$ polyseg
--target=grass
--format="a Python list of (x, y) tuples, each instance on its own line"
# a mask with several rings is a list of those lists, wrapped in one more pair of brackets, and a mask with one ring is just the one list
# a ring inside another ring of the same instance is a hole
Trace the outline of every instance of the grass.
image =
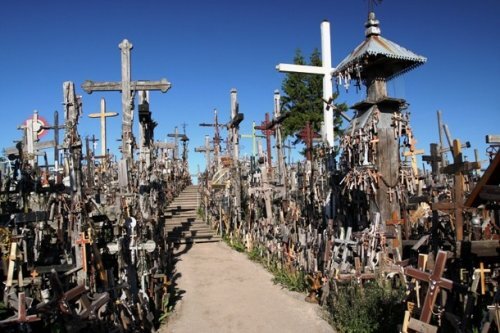
[(363, 286), (353, 283), (338, 286), (337, 294), (332, 290), (328, 300), (326, 307), (330, 315), (330, 319), (334, 327), (341, 333), (355, 333), (398, 332), (397, 328), (402, 322), (404, 311), (404, 302), (403, 304), (404, 291), (380, 286), (376, 281), (369, 281)]
[(285, 267), (279, 267), (276, 261), (271, 261), (268, 265), (264, 254), (268, 252), (261, 246), (254, 246), (251, 251), (247, 252), (244, 243), (237, 237), (233, 237), (225, 236), (224, 239), (229, 246), (239, 252), (245, 252), (250, 260), (262, 264), (267, 270), (273, 274), (273, 283), (278, 284), (292, 291), (301, 292), (305, 292), (307, 289), (307, 285), (304, 272), (300, 271), (293, 271)]

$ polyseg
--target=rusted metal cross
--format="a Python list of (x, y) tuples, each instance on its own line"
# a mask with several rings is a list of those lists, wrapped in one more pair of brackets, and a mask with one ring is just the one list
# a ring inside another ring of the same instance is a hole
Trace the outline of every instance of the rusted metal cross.
[(420, 322), (429, 323), (432, 315), (432, 310), (441, 287), (450, 291), (453, 287), (453, 282), (442, 277), (445, 268), (447, 257), (447, 252), (440, 250), (437, 255), (434, 268), (431, 274), (424, 271), (411, 267), (405, 268), (405, 274), (418, 280), (429, 282), (429, 287), (421, 311)]
[(311, 122), (307, 122), (305, 127), (299, 132), (298, 137), (305, 143), (306, 147), (306, 158), (308, 161), (312, 161), (312, 147), (313, 139), (317, 138), (321, 138), (320, 137), (313, 129), (310, 123)]

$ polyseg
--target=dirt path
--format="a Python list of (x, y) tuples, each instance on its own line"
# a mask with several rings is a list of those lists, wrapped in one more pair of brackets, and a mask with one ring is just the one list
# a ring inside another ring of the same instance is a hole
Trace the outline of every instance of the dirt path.
[(208, 243), (195, 245), (180, 256), (176, 266), (177, 271), (181, 276), (176, 280), (177, 286), (181, 292), (182, 299), (177, 303), (175, 311), (166, 326), (160, 329), (160, 333), (207, 332), (302, 332), (334, 332), (327, 322), (322, 319), (319, 306), (304, 302), (304, 295), (287, 291), (272, 283), (272, 275), (261, 266), (249, 260), (246, 256), (231, 249), (224, 243)]

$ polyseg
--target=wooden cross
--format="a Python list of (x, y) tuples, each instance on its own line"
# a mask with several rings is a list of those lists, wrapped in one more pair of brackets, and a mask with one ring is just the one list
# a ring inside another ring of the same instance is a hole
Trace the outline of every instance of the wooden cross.
[(230, 131), (230, 136), (232, 148), (232, 155), (235, 166), (238, 162), (239, 156), (239, 137), (238, 133), (239, 129), (239, 125), (244, 119), (244, 114), (239, 112), (239, 104), (237, 100), (237, 90), (233, 88), (230, 92), (231, 96), (231, 118), (230, 122), (226, 125), (228, 130)]
[(329, 110), (327, 101), (331, 98), (333, 92), (332, 83), (332, 74), (335, 69), (331, 64), (331, 50), (330, 27), (330, 23), (326, 20), (321, 23), (321, 43), (322, 65), (321, 67), (315, 66), (310, 66), (291, 64), (279, 64), (276, 68), (279, 72), (294, 73), (300, 73), (322, 75), (323, 77), (323, 109), (324, 119), (325, 137), (323, 138), (332, 149), (334, 146), (334, 132), (333, 111)]
[(267, 157), (268, 167), (270, 171), (272, 167), (272, 163), (271, 142), (271, 135), (275, 134), (274, 133), (274, 130), (270, 118), (269, 113), (265, 113), (265, 119), (261, 124), (260, 126), (255, 126), (254, 128), (258, 130), (261, 130), (262, 134), (264, 135), (266, 139), (267, 151)]
[(418, 180), (418, 171), (417, 160), (416, 156), (418, 155), (422, 155), (426, 152), (422, 149), (415, 149), (411, 150), (410, 148), (410, 150), (403, 153), (404, 158), (409, 157), (411, 158), (411, 165), (415, 176)]
[(87, 262), (86, 245), (92, 243), (91, 239), (85, 237), (85, 232), (81, 232), (80, 234), (80, 238), (75, 241), (76, 244), (81, 246), (82, 248), (81, 256), (82, 262), (82, 270), (85, 272), (87, 272)]
[(178, 160), (178, 140), (180, 136), (178, 131), (178, 127), (176, 126), (175, 125), (174, 133), (171, 133), (167, 134), (167, 137), (173, 137), (174, 139), (174, 146), (175, 144), (174, 153), (174, 160)]
[(320, 137), (313, 129), (310, 123), (311, 122), (307, 122), (305, 127), (299, 132), (298, 137), (305, 143), (306, 147), (306, 158), (308, 161), (312, 161), (312, 146), (314, 138), (318, 138)]
[(18, 295), (17, 313), (17, 317), (16, 315), (12, 317), (6, 319), (2, 321), (0, 321), (0, 327), (4, 326), (2, 325), (7, 325), (15, 323), (24, 323), (38, 321), (41, 319), (36, 315), (27, 315), (26, 302), (26, 297), (25, 292), (20, 292)]
[[(428, 254), (419, 254), (418, 259), (417, 268), (422, 271), (425, 272), (426, 270), (428, 258)], [(415, 289), (417, 301), (417, 307), (419, 308), (421, 307), (420, 296), (420, 281), (416, 279), (415, 280)]]
[(489, 269), (485, 269), (484, 267), (484, 263), (482, 262), (480, 262), (480, 268), (474, 270), (474, 276), (475, 278), (479, 278), (481, 283), (481, 294), (484, 295), (485, 295), (486, 291), (486, 286), (485, 273), (489, 273), (492, 271)]
[(430, 155), (426, 155), (422, 156), (422, 160), (429, 163), (431, 166), (432, 173), (435, 177), (440, 175), (440, 164), (442, 163), (443, 159), (441, 153), (439, 152), (439, 148), (438, 144), (434, 143), (430, 143)]
[(220, 144), (221, 138), (220, 140), (219, 127), (220, 127), (226, 126), (224, 124), (220, 124), (218, 121), (217, 109), (214, 109), (214, 123), (200, 123), (199, 126), (204, 127), (214, 127), (214, 136), (213, 143), (214, 159), (217, 167), (218, 169), (219, 162)]
[(453, 282), (442, 277), (443, 271), (444, 273), (447, 257), (447, 252), (440, 250), (437, 255), (433, 271), (430, 273), (411, 267), (405, 267), (405, 274), (418, 280), (428, 282), (429, 286), (421, 312), (420, 321), (426, 323), (430, 322), (434, 305), (441, 287), (450, 291), (453, 287)]
[(106, 118), (110, 117), (114, 117), (118, 115), (118, 113), (116, 112), (106, 112), (106, 102), (104, 98), (101, 98), (100, 109), (100, 113), (93, 113), (89, 114), (90, 119), (91, 118), (100, 118), (101, 141), (101, 158), (105, 158), (107, 154), (107, 147), (106, 142), (107, 144), (106, 137), (107, 139), (106, 133), (107, 135), (106, 128)]
[(355, 257), (355, 276), (358, 282), (358, 283), (362, 284), (363, 282), (363, 280), (372, 280), (376, 278), (376, 276), (374, 273), (370, 273), (362, 272), (362, 267), (360, 257)]
[(122, 77), (121, 81), (115, 82), (95, 82), (87, 80), (82, 85), (83, 90), (90, 94), (95, 91), (120, 91), (122, 95), (122, 148), (123, 158), (129, 160), (133, 160), (133, 153), (132, 149), (133, 143), (132, 127), (133, 117), (133, 92), (159, 90), (164, 93), (170, 89), (171, 83), (164, 79), (157, 81), (131, 81), (131, 73), (130, 52), (133, 46), (126, 38), (118, 45), (121, 51), (121, 71)]
[(386, 222), (386, 226), (391, 226), (395, 229), (397, 233), (396, 238), (393, 239), (393, 247), (395, 248), (399, 248), (400, 254), (402, 251), (402, 230), (401, 225), (405, 225), (405, 219), (400, 219), (399, 216), (398, 212), (394, 211), (393, 211), (391, 215), (391, 220), (387, 220)]
[(252, 133), (250, 134), (240, 134), (241, 138), (248, 138), (252, 139), (252, 155), (255, 156), (257, 155), (257, 148), (256, 139), (259, 138), (265, 138), (265, 136), (256, 134), (255, 122), (253, 122), (252, 125)]
[(210, 148), (210, 139), (208, 135), (206, 135), (205, 138), (205, 146), (203, 147), (197, 147), (195, 148), (195, 152), (203, 152), (205, 153), (206, 165), (206, 170), (208, 174), (210, 167), (210, 152), (213, 152), (214, 150)]
[(453, 202), (448, 202), (442, 203), (440, 202), (432, 204), (432, 210), (446, 210), (454, 212), (455, 224), (456, 240), (459, 242), (463, 240), (463, 214), (462, 216), (464, 205), (464, 172), (479, 168), (480, 168), (480, 164), (477, 162), (463, 162), (463, 159), (461, 149), (462, 146), (459, 140), (455, 139), (453, 142), (453, 152), (454, 164), (449, 165), (441, 169), (442, 173), (454, 175), (454, 183)]

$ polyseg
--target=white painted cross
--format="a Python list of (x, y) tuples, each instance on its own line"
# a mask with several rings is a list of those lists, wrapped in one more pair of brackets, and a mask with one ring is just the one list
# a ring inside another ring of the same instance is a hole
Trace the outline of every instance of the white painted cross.
[(330, 147), (334, 148), (333, 114), (333, 110), (328, 110), (328, 104), (324, 101), (328, 101), (332, 96), (333, 91), (332, 86), (332, 74), (336, 68), (332, 68), (331, 59), (330, 23), (326, 20), (321, 23), (321, 43), (322, 67), (291, 64), (279, 64), (276, 68), (279, 72), (294, 73), (299, 73), (323, 75), (323, 100), (324, 126), (325, 128), (323, 140), (327, 142)]
[(114, 117), (118, 115), (118, 113), (114, 112), (106, 112), (106, 103), (104, 98), (101, 98), (100, 111), (100, 113), (95, 113), (89, 114), (90, 119), (91, 118), (100, 118), (101, 124), (101, 155), (103, 159), (106, 155), (107, 153), (106, 136), (106, 118), (109, 117)]

